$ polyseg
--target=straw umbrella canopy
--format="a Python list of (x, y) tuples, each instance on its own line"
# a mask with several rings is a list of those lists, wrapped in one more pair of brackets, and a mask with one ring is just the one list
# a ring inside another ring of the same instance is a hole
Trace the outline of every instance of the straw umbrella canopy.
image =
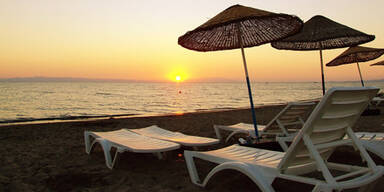
[(369, 65), (372, 66), (384, 65), (384, 61), (382, 61)]
[(361, 83), (364, 88), (364, 82), (361, 73), (359, 62), (363, 62), (372, 60), (377, 58), (384, 54), (384, 49), (373, 48), (360, 46), (355, 46), (349, 48), (330, 62), (325, 65), (329, 67), (333, 66), (337, 66), (345, 64), (356, 63), (360, 77)]
[(331, 20), (323, 16), (318, 15), (313, 17), (305, 23), (301, 32), (294, 35), (286, 38), (282, 40), (272, 43), (272, 47), (279, 49), (294, 50), (319, 50), (320, 52), (321, 73), (322, 81), (322, 87), (323, 95), (325, 94), (324, 73), (323, 67), (323, 63), (322, 50), (355, 46), (364, 43), (371, 41), (375, 39), (375, 35), (369, 35), (346, 26)]
[(272, 41), (277, 40), (296, 33), (301, 29), (303, 23), (298, 17), (285, 14), (279, 14), (240, 5), (235, 5), (228, 8), (209, 20), (205, 23), (193, 30), (189, 31), (178, 39), (178, 44), (188, 49), (205, 52), (208, 51), (213, 51), (235, 49), (241, 48), (243, 62), (248, 90), (253, 121), (255, 129), (256, 137), (258, 137), (257, 127), (251, 89), (247, 67), (244, 50), (244, 48), (261, 45)]

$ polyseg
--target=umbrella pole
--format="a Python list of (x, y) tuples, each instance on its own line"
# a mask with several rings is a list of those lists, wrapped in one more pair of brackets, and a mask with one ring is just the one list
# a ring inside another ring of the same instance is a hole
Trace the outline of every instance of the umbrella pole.
[(243, 47), (241, 47), (242, 54), (244, 67), (246, 78), (247, 85), (248, 89), (249, 96), (251, 109), (253, 122), (254, 125), (256, 138), (258, 139), (259, 137), (257, 126), (255, 111), (253, 101), (252, 93), (250, 83), (247, 67), (244, 51)]
[(248, 72), (245, 55), (242, 41), (241, 36), (241, 31), (238, 23), (237, 27), (238, 33), (238, 39), (241, 49), (243, 62), (245, 73), (248, 90), (250, 102), (250, 104), (252, 115), (253, 125), (254, 123), (255, 135), (258, 142), (259, 136), (257, 126), (256, 116), (254, 106), (252, 94), (249, 77)]
[(359, 73), (362, 86), (363, 87), (364, 87), (364, 83), (361, 72), (360, 67), (358, 62), (356, 62)]
[(324, 74), (323, 63), (322, 48), (320, 48), (320, 55), (321, 69), (322, 84), (322, 92), (324, 96), (325, 94), (325, 89)]

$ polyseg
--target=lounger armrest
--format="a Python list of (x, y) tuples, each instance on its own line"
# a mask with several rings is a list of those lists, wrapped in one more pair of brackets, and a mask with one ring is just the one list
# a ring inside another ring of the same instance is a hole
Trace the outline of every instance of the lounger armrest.
[[(359, 188), (370, 188), (374, 187), (375, 181), (376, 181), (382, 177), (384, 173), (384, 167), (382, 166), (377, 166), (377, 167), (376, 171), (372, 174), (369, 173), (356, 178), (348, 181), (342, 182), (341, 181), (339, 187), (340, 189)], [(370, 185), (374, 184), (373, 185), (373, 186)]]

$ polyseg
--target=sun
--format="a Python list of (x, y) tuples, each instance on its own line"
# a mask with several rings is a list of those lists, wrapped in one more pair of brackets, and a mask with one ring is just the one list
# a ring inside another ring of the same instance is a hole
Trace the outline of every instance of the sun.
[(167, 74), (167, 79), (173, 82), (177, 82), (180, 83), (185, 81), (188, 80), (189, 76), (185, 71), (186, 70), (182, 69), (177, 68), (172, 70)]

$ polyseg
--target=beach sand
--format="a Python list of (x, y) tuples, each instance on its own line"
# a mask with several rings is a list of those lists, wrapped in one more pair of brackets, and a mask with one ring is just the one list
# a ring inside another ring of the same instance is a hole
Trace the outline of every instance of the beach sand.
[[(159, 160), (151, 154), (124, 153), (120, 156), (120, 160), (114, 170), (110, 170), (106, 166), (101, 148), (98, 144), (91, 156), (85, 153), (83, 134), (85, 130), (96, 131), (108, 131), (123, 128), (140, 128), (156, 124), (163, 128), (188, 134), (210, 137), (215, 137), (213, 124), (232, 124), (242, 122), (251, 122), (250, 111), (246, 109), (224, 111), (191, 113), (180, 115), (172, 115), (145, 117), (135, 117), (69, 122), (40, 123), (0, 126), (0, 192), (7, 191), (121, 191), (184, 191), (188, 192), (203, 191), (256, 191), (256, 185), (243, 175), (233, 172), (224, 172), (213, 179), (207, 188), (201, 188), (191, 183), (184, 159), (178, 155), (183, 153), (183, 149), (169, 152), (165, 160)], [(356, 131), (383, 132), (384, 116), (362, 116), (354, 130)], [(266, 123), (270, 120), (281, 110), (283, 106), (267, 106), (256, 108), (258, 123)], [(287, 181), (278, 178), (273, 184), (277, 191), (308, 191), (308, 186)], [(343, 149), (337, 151), (331, 158), (336, 160), (349, 162), (360, 161), (359, 157), (350, 149)], [(206, 174), (213, 165), (202, 160), (197, 161), (199, 170)], [(384, 192), (384, 181), (382, 177), (375, 190)], [(226, 146), (223, 144), (202, 148), (200, 150), (214, 149)], [(383, 161), (377, 157), (373, 157), (377, 163), (383, 165)], [(384, 108), (380, 107), (383, 112)]]

